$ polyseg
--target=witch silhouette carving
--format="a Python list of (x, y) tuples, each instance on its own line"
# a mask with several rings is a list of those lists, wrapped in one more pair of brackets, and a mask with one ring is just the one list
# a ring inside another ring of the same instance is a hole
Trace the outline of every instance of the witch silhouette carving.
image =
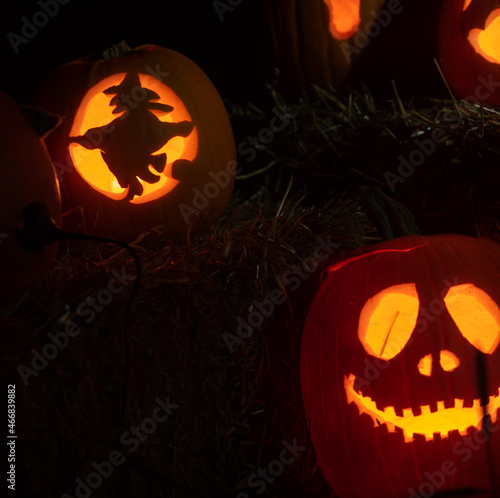
[[(90, 150), (100, 149), (103, 160), (114, 175), (122, 188), (129, 188), (125, 200), (130, 200), (143, 193), (143, 187), (138, 178), (151, 184), (159, 181), (160, 177), (149, 170), (150, 165), (159, 173), (163, 172), (167, 162), (167, 153), (154, 154), (174, 137), (186, 137), (192, 132), (194, 125), (190, 121), (172, 122), (162, 122), (151, 110), (167, 113), (171, 113), (174, 107), (158, 102), (160, 97), (156, 92), (142, 87), (137, 73), (128, 73), (120, 84), (106, 89), (103, 93), (114, 96), (109, 103), (114, 107), (113, 114), (123, 113), (106, 125), (89, 129), (82, 136), (70, 137), (70, 141), (77, 143)], [(134, 99), (130, 95), (141, 97)], [(98, 141), (94, 137), (101, 137)], [(146, 135), (147, 141), (143, 140)]]

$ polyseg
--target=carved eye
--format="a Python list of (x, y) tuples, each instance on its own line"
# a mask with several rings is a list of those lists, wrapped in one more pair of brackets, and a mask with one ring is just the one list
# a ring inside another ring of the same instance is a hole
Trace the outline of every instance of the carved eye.
[(488, 17), (485, 24), (485, 29), (476, 28), (469, 31), (468, 39), (476, 52), (481, 56), (488, 61), (496, 64), (500, 63), (499, 39), (500, 27), (500, 9), (495, 9)]
[(447, 309), (455, 323), (465, 338), (475, 347), (484, 353), (491, 354), (496, 348), (500, 340), (500, 309), (494, 300), (485, 292), (472, 284), (462, 284), (450, 288), (445, 296), (444, 301)]
[(361, 311), (358, 328), (358, 336), (366, 351), (370, 354), (379, 358), (387, 360), (397, 355), (406, 345), (415, 327), (419, 308), (419, 300), (415, 284), (409, 283), (389, 287), (375, 295), (366, 302)]
[(338, 40), (345, 40), (354, 35), (357, 31), (361, 21), (360, 14), (360, 1), (358, 0), (349, 1), (343, 0), (324, 0), (329, 10), (329, 29), (332, 36)]

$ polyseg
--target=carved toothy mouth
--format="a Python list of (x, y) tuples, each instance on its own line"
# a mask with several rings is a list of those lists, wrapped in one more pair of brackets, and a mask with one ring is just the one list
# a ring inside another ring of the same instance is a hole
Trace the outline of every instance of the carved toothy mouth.
[(402, 416), (396, 414), (394, 407), (390, 406), (383, 409), (378, 409), (375, 402), (369, 397), (363, 395), (354, 390), (355, 375), (351, 374), (344, 378), (344, 383), (348, 404), (354, 402), (358, 409), (360, 414), (366, 413), (371, 417), (375, 426), (385, 424), (389, 432), (395, 432), (398, 427), (403, 433), (405, 442), (413, 442), (415, 435), (424, 435), (427, 441), (433, 440), (435, 433), (443, 438), (448, 437), (449, 432), (456, 431), (465, 436), (469, 428), (481, 429), (483, 417), (488, 413), (491, 417), (491, 421), (496, 423), (498, 407), (500, 409), (500, 393), (490, 396), (488, 403), (485, 407), (481, 406), (479, 399), (474, 399), (472, 407), (464, 407), (464, 400), (455, 398), (453, 407), (446, 408), (443, 400), (437, 402), (437, 410), (432, 412), (430, 406), (420, 406), (421, 414), (415, 415), (410, 407), (403, 410)]

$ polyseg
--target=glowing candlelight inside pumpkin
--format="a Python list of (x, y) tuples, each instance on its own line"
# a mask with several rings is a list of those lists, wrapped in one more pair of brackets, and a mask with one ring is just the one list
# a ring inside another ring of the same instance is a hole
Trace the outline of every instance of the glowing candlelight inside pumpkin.
[(324, 0), (329, 10), (329, 29), (332, 36), (338, 40), (344, 40), (349, 38), (355, 34), (358, 30), (359, 25), (361, 21), (360, 14), (360, 0)]
[(495, 9), (488, 17), (486, 21), (484, 30), (478, 28), (472, 29), (469, 33), (468, 39), (476, 52), (490, 62), (500, 64), (500, 9)]

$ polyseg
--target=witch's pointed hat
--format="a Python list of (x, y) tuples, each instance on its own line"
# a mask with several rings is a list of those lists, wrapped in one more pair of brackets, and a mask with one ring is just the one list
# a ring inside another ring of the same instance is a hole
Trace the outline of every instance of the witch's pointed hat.
[(140, 102), (138, 101), (143, 109), (151, 109), (158, 110), (168, 113), (174, 109), (169, 105), (151, 101), (160, 99), (160, 96), (155, 92), (149, 89), (142, 87), (138, 73), (128, 73), (120, 84), (112, 86), (104, 90), (103, 93), (107, 95), (114, 95), (109, 104), (116, 107), (113, 111), (114, 115), (124, 110), (120, 106), (127, 106), (127, 103), (122, 100), (122, 95), (132, 96), (136, 93), (138, 88), (142, 89)]

